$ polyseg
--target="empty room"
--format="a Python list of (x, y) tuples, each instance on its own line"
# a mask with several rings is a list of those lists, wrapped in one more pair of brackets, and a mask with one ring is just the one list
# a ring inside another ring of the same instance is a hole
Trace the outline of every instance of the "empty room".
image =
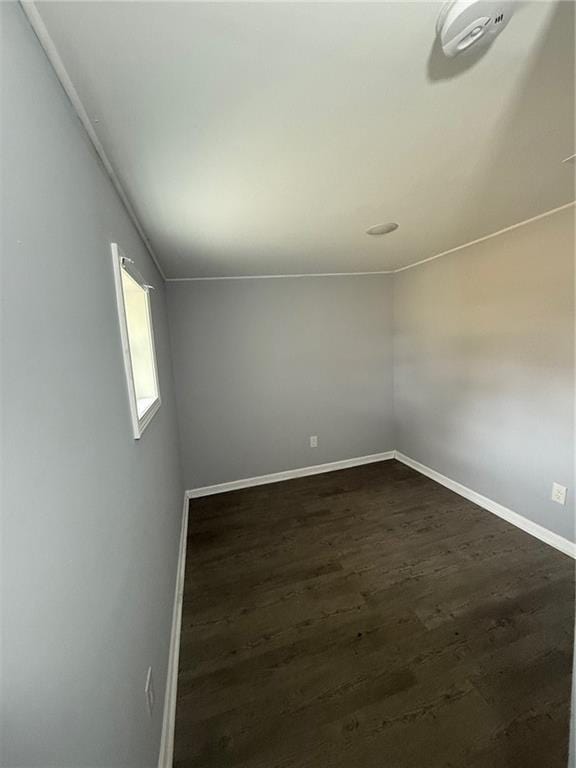
[(575, 509), (575, 178), (576, 4), (572, 1), (257, 2), (1, 0), (0, 5), (0, 768), (576, 768), (574, 663), (576, 526)]

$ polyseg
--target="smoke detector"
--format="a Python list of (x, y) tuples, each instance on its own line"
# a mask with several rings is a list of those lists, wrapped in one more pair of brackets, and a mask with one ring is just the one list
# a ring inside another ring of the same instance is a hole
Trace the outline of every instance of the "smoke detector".
[(447, 57), (451, 58), (470, 50), (488, 47), (492, 41), (505, 28), (513, 13), (514, 2), (492, 2), (485, 0), (449, 0), (442, 8), (437, 21), (436, 31), (444, 53)]

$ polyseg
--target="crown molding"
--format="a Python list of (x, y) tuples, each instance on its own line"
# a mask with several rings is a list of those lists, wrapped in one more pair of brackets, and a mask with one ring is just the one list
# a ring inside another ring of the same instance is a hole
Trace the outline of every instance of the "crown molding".
[(20, 4), (66, 95), (85, 131), (104, 169), (116, 191), (128, 215), (162, 278), (166, 281), (166, 275), (155, 253), (143, 227), (112, 163), (108, 157), (98, 137), (85, 108), (38, 10), (37, 3), (32, 0), (20, 0)]
[(165, 278), (167, 282), (187, 282), (233, 280), (300, 278), (325, 277), (340, 277), (369, 276), (395, 274), (417, 267), (444, 256), (472, 246), (521, 227), (525, 225), (560, 212), (576, 205), (576, 200), (568, 203), (479, 238), (468, 242), (413, 263), (396, 269), (368, 272), (317, 273), (291, 274), (280, 274), (233, 276), (201, 277), (173, 278)]
[(394, 270), (387, 270), (386, 271), (358, 272), (322, 273), (284, 274), (251, 275), (239, 276), (223, 276), (201, 277), (173, 278), (166, 278), (166, 282), (184, 282), (234, 280), (273, 279), (321, 278), (330, 277), (346, 277), (367, 276), (384, 275), (393, 274)]
[(458, 251), (493, 238), (521, 227), (525, 225), (544, 218), (576, 205), (576, 200), (532, 217), (482, 237), (447, 250), (427, 258), (393, 270), (394, 274), (419, 266), (441, 257)]

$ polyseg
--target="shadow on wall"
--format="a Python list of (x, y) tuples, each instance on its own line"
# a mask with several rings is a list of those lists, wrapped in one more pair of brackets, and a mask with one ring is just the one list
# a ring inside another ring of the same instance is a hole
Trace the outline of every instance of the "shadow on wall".
[[(574, 211), (570, 209), (514, 232), (396, 276), (396, 409), (402, 420), (400, 450), (547, 527), (547, 520), (553, 520), (559, 534), (574, 539), (573, 497), (562, 513), (552, 509), (548, 495), (552, 478), (573, 488), (573, 366), (574, 354), (571, 238)], [(540, 269), (541, 255), (535, 236), (560, 256), (550, 261), (545, 280)]]

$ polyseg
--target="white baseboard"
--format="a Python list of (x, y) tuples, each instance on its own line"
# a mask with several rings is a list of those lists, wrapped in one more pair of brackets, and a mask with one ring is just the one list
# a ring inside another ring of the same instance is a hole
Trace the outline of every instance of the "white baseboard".
[(395, 458), (408, 466), (503, 519), (576, 560), (576, 544), (492, 500), (397, 451), (389, 451), (361, 457), (306, 467), (213, 485), (196, 488), (186, 491), (186, 498), (190, 499), (308, 476), (339, 470)]
[(561, 536), (556, 534), (496, 502), (484, 496), (401, 453), (396, 450), (394, 458), (415, 470), (487, 510), (558, 550), (571, 557), (576, 559), (576, 544)]
[(187, 498), (196, 498), (246, 488), (329, 472), (392, 459), (395, 457), (395, 450), (381, 453), (301, 468), (238, 480), (214, 485), (195, 488), (186, 492)]
[(166, 686), (164, 701), (162, 731), (158, 764), (158, 768), (172, 768), (173, 763), (175, 717), (177, 690), (180, 640), (183, 596), (186, 556), (189, 499), (185, 493), (182, 519), (176, 580), (172, 619), (169, 655)]

